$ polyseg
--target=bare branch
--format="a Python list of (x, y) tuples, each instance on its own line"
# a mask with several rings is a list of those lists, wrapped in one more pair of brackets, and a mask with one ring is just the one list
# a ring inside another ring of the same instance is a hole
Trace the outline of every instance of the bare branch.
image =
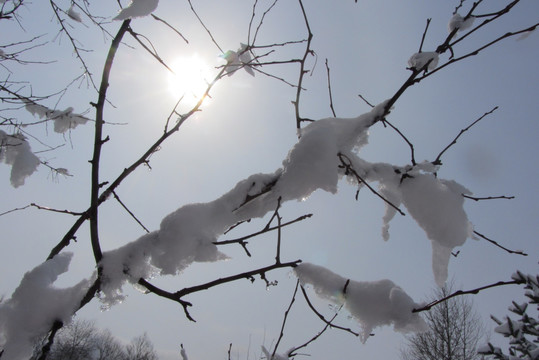
[(325, 63), (327, 74), (328, 91), (329, 95), (330, 105), (331, 112), (332, 110), (333, 117), (336, 117), (336, 114), (334, 109), (333, 102), (331, 87), (330, 74), (330, 69), (328, 65), (328, 60), (326, 57)]
[(442, 164), (441, 160), (441, 156), (452, 146), (456, 144), (460, 136), (461, 136), (472, 127), (488, 115), (492, 114), (492, 113), (498, 109), (498, 106), (495, 106), (493, 109), (485, 113), (480, 117), (473, 122), (468, 126), (460, 131), (458, 135), (454, 138), (452, 142), (443, 149), (432, 163), (435, 165), (440, 165)]
[(330, 320), (328, 320), (319, 312), (315, 309), (306, 293), (306, 292), (303, 286), (301, 286), (301, 290), (308, 305), (311, 309), (327, 326), (345, 331), (350, 333), (358, 337), (359, 333), (353, 331), (349, 328), (342, 327), (337, 325), (334, 325), (332, 322), (336, 316), (336, 315)]
[(473, 233), (477, 235), (485, 240), (498, 247), (511, 254), (521, 255), (524, 256), (528, 256), (528, 254), (522, 251), (518, 250), (511, 250), (501, 245), (495, 241), (478, 232), (474, 230)]
[(192, 4), (191, 0), (188, 0), (188, 2), (192, 11), (195, 15), (199, 21), (210, 37), (212, 41), (220, 51), (223, 55), (224, 53), (224, 52), (222, 48), (219, 45), (213, 36), (211, 32), (204, 23), (195, 10)]
[(274, 357), (278, 347), (284, 335), (284, 332), (289, 313), (295, 301), (296, 296), (299, 286), (299, 280), (297, 280), (296, 283), (292, 298), (287, 309), (285, 311), (281, 327), (280, 333), (273, 350), (272, 357)]
[(115, 191), (112, 191), (112, 193), (114, 196), (114, 197), (118, 202), (139, 225), (148, 233), (150, 232), (142, 223), (128, 208), (121, 200), (118, 196)]
[(503, 199), (513, 199), (516, 197), (514, 196), (497, 196), (491, 197), (493, 196), (485, 197), (475, 197), (463, 194), (462, 195), (463, 197), (476, 201), (486, 200)]
[(189, 41), (175, 28), (167, 22), (161, 18), (157, 16), (152, 13), (153, 14), (150, 14), (154, 19), (160, 22), (161, 22), (171, 29), (177, 34), (188, 44), (189, 44)]
[[(351, 174), (355, 177), (359, 184), (363, 183), (376, 195), (398, 212), (403, 216), (406, 214), (396, 206), (386, 199), (367, 183), (357, 172), (353, 167), (350, 159), (345, 155), (339, 152), (338, 156), (341, 162), (342, 166), (345, 170), (345, 175), (349, 175)], [(357, 198), (357, 192), (356, 194), (356, 200)]]
[(430, 18), (427, 19), (427, 20), (425, 29), (423, 33), (421, 41), (418, 52), (422, 52), (422, 50), (424, 42), (429, 26), (432, 19)]
[(415, 308), (411, 311), (414, 313), (430, 310), (433, 307), (454, 297), (469, 294), (476, 294), (483, 290), (495, 287), (503, 286), (508, 285), (520, 284), (524, 283), (521, 281), (514, 280), (512, 281), (501, 281), (491, 284), (480, 287), (470, 290), (462, 291), (464, 290), (459, 290), (443, 298), (434, 301), (430, 303), (423, 307), (416, 309)]

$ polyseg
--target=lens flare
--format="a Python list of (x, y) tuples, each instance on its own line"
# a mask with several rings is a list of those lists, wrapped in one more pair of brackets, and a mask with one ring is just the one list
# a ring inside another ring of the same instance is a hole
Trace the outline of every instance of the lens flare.
[[(171, 63), (170, 67), (174, 73), (169, 73), (168, 80), (170, 95), (177, 99), (182, 97), (182, 103), (191, 106), (195, 105), (201, 98), (204, 94), (212, 77), (211, 67), (196, 53), (188, 57), (178, 57)], [(209, 103), (209, 97), (205, 97), (203, 104), (206, 105)]]

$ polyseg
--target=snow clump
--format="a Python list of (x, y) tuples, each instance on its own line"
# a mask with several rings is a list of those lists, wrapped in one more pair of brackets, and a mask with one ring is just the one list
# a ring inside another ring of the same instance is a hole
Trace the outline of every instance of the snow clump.
[(83, 297), (91, 285), (91, 281), (86, 279), (71, 287), (65, 288), (57, 288), (53, 286), (59, 275), (67, 271), (72, 257), (72, 253), (62, 253), (44, 262), (25, 274), (20, 284), (9, 299), (0, 303), (0, 348), (3, 348), (2, 360), (13, 360), (28, 359), (32, 354), (36, 339), (40, 338), (48, 332), (55, 321), (60, 321), (65, 324), (69, 322), (72, 316), (78, 308)]
[(38, 104), (31, 102), (27, 102), (25, 107), (28, 112), (37, 117), (43, 119), (49, 119), (54, 121), (54, 132), (62, 134), (71, 129), (75, 128), (79, 125), (85, 124), (89, 119), (79, 114), (73, 113), (74, 108), (70, 107), (64, 110), (54, 110)]
[(40, 163), (39, 159), (31, 150), (30, 146), (23, 134), (19, 134), (9, 135), (0, 129), (0, 161), (12, 166), (10, 180), (12, 186), (16, 188), (24, 184), (26, 178), (35, 172)]
[(476, 17), (471, 16), (466, 19), (463, 18), (460, 14), (456, 13), (455, 13), (450, 20), (448, 24), (448, 29), (449, 33), (453, 32), (456, 28), (458, 30), (456, 31), (461, 31), (465, 30), (469, 28), (473, 25), (475, 18)]
[(437, 52), (419, 52), (415, 53), (409, 58), (408, 63), (409, 68), (416, 69), (414, 70), (419, 70), (423, 69), (428, 62), (428, 66), (426, 70), (430, 71), (434, 70), (437, 66), (439, 61), (439, 56)]
[(143, 17), (151, 14), (158, 6), (159, 0), (132, 0), (130, 4), (119, 12), (117, 16), (112, 19), (115, 20), (125, 20), (139, 17)]
[(403, 332), (422, 331), (426, 330), (426, 324), (418, 314), (411, 311), (415, 308), (420, 307), (405, 291), (391, 281), (386, 279), (372, 282), (364, 282), (348, 280), (324, 267), (308, 263), (302, 263), (296, 267), (294, 271), (302, 285), (311, 284), (317, 295), (338, 305), (343, 305), (360, 324), (362, 328), (360, 336), (362, 342), (365, 343), (374, 328), (386, 325), (392, 325), (396, 331)]
[(246, 72), (252, 76), (256, 76), (250, 64), (252, 59), (250, 52), (247, 48), (246, 44), (241, 43), (240, 48), (236, 51), (229, 50), (221, 56), (227, 61), (226, 69), (226, 73), (229, 77), (239, 69), (243, 68)]

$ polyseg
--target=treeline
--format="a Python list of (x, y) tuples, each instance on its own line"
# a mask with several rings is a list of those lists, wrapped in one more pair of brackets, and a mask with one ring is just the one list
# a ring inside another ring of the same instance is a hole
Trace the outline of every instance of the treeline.
[[(98, 329), (92, 321), (84, 320), (75, 320), (67, 326), (63, 327), (57, 335), (49, 353), (47, 357), (48, 360), (154, 360), (158, 360), (157, 354), (152, 343), (146, 333), (132, 339), (130, 343), (125, 344), (114, 337), (108, 329)], [(38, 359), (40, 355), (40, 351), (43, 343), (39, 342), (36, 346), (36, 350), (32, 359)]]

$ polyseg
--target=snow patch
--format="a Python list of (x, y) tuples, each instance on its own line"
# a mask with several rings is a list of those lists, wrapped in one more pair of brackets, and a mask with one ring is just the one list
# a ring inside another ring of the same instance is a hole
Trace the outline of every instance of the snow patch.
[(391, 281), (386, 279), (372, 282), (364, 282), (349, 280), (321, 266), (308, 263), (303, 263), (293, 269), (302, 285), (311, 284), (317, 295), (338, 305), (343, 305), (360, 324), (362, 328), (360, 336), (362, 342), (365, 343), (374, 328), (386, 325), (392, 325), (396, 331), (403, 332), (422, 331), (426, 330), (426, 325), (421, 317), (416, 313), (411, 312), (415, 308), (420, 307), (405, 291)]
[(409, 58), (408, 63), (408, 67), (416, 70), (420, 70), (424, 68), (428, 64), (427, 70), (434, 70), (437, 66), (439, 61), (439, 57), (438, 53), (434, 52), (419, 52), (415, 53)]
[(56, 110), (50, 109), (42, 105), (37, 104), (32, 102), (27, 102), (25, 106), (26, 110), (36, 117), (43, 119), (49, 119), (54, 121), (54, 131), (57, 133), (64, 133), (69, 130), (75, 128), (79, 125), (85, 124), (89, 119), (79, 114), (73, 113), (74, 108), (70, 107), (64, 110)]
[(0, 129), (0, 161), (12, 166), (11, 167), (11, 178), (10, 176), (11, 185), (16, 188), (24, 184), (26, 178), (35, 172), (40, 163), (39, 157), (32, 153), (30, 146), (25, 137), (21, 134), (8, 135)]
[(465, 19), (459, 14), (457, 13), (453, 15), (448, 24), (448, 32), (450, 33), (457, 29), (457, 31), (461, 31), (465, 30), (469, 28), (473, 25), (475, 18), (476, 17), (471, 16), (466, 19)]
[(71, 317), (78, 308), (83, 297), (86, 293), (92, 282), (86, 279), (71, 287), (59, 289), (53, 286), (59, 275), (67, 271), (72, 257), (72, 253), (62, 253), (51, 259), (41, 264), (25, 274), (20, 284), (9, 299), (0, 304), (0, 341), (4, 341), (0, 346), (3, 350), (2, 359), (13, 360), (28, 359), (31, 355), (36, 340), (47, 333), (55, 321), (61, 321), (65, 324), (69, 322)]
[(130, 4), (119, 12), (117, 16), (112, 19), (114, 20), (124, 20), (142, 17), (149, 15), (158, 7), (159, 0), (132, 0)]

